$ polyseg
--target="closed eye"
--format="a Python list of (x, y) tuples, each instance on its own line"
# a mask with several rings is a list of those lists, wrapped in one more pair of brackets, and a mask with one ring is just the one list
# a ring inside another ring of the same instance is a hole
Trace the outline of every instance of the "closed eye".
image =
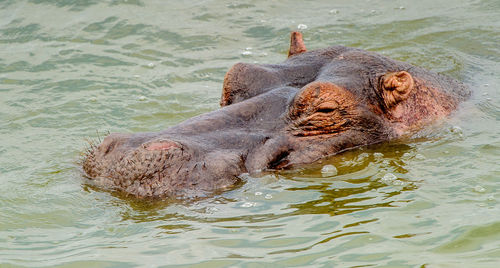
[(319, 113), (323, 113), (327, 114), (325, 113), (330, 113), (335, 111), (335, 109), (331, 108), (322, 108), (320, 109), (319, 109), (315, 112)]

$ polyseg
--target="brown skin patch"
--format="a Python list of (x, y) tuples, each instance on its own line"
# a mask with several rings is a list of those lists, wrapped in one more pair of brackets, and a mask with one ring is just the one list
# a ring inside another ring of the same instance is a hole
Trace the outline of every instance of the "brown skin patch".
[(145, 149), (149, 151), (162, 150), (166, 150), (164, 151), (174, 148), (179, 148), (181, 147), (177, 144), (173, 142), (167, 141), (160, 141), (162, 142), (157, 142), (149, 144), (145, 146)]
[(314, 82), (309, 84), (300, 92), (296, 96), (290, 109), (290, 119), (292, 120), (291, 133), (297, 136), (312, 136), (324, 134), (335, 134), (341, 131), (346, 131), (351, 123), (358, 117), (357, 109), (358, 103), (355, 97), (348, 91), (329, 82)]

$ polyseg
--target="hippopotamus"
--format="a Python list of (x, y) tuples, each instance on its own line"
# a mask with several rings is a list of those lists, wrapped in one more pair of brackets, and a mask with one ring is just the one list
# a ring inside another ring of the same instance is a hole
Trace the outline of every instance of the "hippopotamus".
[(353, 148), (389, 141), (410, 135), (427, 125), (449, 116), (470, 94), (468, 87), (455, 79), (372, 52), (338, 45), (307, 52), (301, 33), (293, 31), (287, 60), (279, 64), (260, 64), (238, 63), (231, 67), (224, 78), (220, 109), (197, 116), (159, 132), (151, 133), (113, 133), (103, 139), (101, 144), (91, 146), (83, 160), (83, 169), (87, 177), (100, 185), (138, 197), (181, 198), (206, 196), (236, 187), (242, 183), (242, 173), (257, 174), (262, 171), (288, 169), (317, 161)]

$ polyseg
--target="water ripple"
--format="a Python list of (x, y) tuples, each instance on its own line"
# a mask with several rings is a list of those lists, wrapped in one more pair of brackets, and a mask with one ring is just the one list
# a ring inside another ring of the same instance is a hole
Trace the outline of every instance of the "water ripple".
[[(434, 1), (314, 1), (254, 1), (247, 3), (230, 3), (226, 1), (168, 1), (115, 0), (103, 1), (44, 0), (18, 1), (0, 1), (0, 185), (0, 266), (162, 266), (308, 266), (394, 266), (409, 267), (432, 266), (495, 266), (500, 254), (497, 248), (499, 189), (498, 151), (500, 142), (498, 89), (499, 79), (499, 2), (494, 0)], [(421, 132), (410, 139), (356, 149), (298, 169), (241, 177), (246, 182), (237, 189), (201, 200), (139, 200), (93, 186), (84, 179), (78, 162), (86, 145), (86, 138), (99, 139), (107, 132), (157, 131), (218, 107), (222, 82), (227, 69), (236, 62), (275, 63), (286, 59), (289, 31), (297, 29), (300, 24), (309, 49), (338, 44), (367, 49), (453, 76), (470, 84), (476, 94), (447, 123)]]

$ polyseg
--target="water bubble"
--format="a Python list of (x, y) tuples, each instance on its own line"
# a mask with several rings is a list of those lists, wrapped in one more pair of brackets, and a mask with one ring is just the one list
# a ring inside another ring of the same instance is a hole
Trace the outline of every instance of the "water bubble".
[(336, 9), (332, 9), (328, 12), (331, 14), (337, 14), (340, 12)]
[(420, 154), (416, 154), (415, 157), (415, 159), (420, 160), (425, 160), (426, 159), (424, 155)]
[(487, 190), (485, 188), (479, 185), (477, 185), (474, 187), (474, 191), (479, 193), (483, 193)]
[(394, 174), (390, 173), (388, 173), (384, 175), (381, 180), (382, 180), (383, 183), (388, 184), (392, 184), (397, 178)]
[(209, 213), (211, 213), (219, 211), (219, 209), (215, 207), (207, 207), (206, 211)]
[(363, 161), (369, 157), (369, 154), (367, 153), (362, 153), (360, 154), (359, 154), (356, 160), (359, 163), (363, 162)]
[(300, 30), (304, 30), (308, 28), (308, 26), (304, 24), (300, 24), (296, 27)]
[(450, 132), (457, 134), (460, 136), (464, 135), (463, 134), (463, 132), (462, 128), (461, 128), (458, 126), (453, 126), (450, 130)]
[(410, 155), (412, 154), (407, 152), (403, 154), (402, 157), (402, 158), (406, 160), (410, 159), (412, 155)]
[(152, 62), (148, 63), (147, 66), (151, 68), (155, 67), (155, 64)]
[(392, 183), (392, 185), (397, 186), (403, 186), (404, 184), (404, 182), (399, 180), (394, 180)]
[(257, 204), (254, 202), (246, 202), (242, 204), (241, 207), (248, 208), (253, 207)]
[(255, 196), (259, 196), (263, 194), (262, 192), (255, 192)]
[(491, 101), (493, 99), (489, 97), (485, 99), (488, 101)]
[(270, 194), (266, 194), (265, 197), (265, 199), (271, 199), (274, 197)]
[(140, 75), (136, 75), (138, 74), (132, 76), (135, 78), (140, 78)]
[(139, 99), (139, 101), (145, 101), (146, 99), (146, 97), (144, 96), (140, 96)]
[(337, 175), (338, 172), (336, 167), (333, 165), (326, 165), (322, 167), (321, 172), (323, 177), (328, 177)]
[(406, 8), (403, 6), (398, 7), (399, 10), (404, 10)]
[(370, 12), (371, 14), (375, 14), (376, 12), (376, 10), (371, 10)]
[(491, 195), (487, 197), (487, 200), (490, 201), (494, 201), (495, 199), (496, 198), (492, 195)]
[(379, 160), (383, 158), (384, 156), (384, 154), (379, 152), (374, 152), (376, 153), (373, 153), (374, 158), (377, 160)]
[(253, 49), (251, 48), (253, 47), (248, 47), (244, 49), (248, 51)]
[(489, 86), (489, 84), (485, 84), (482, 86), (487, 87)]
[(92, 97), (88, 100), (92, 102), (96, 102), (97, 100), (97, 98), (96, 97)]
[(241, 54), (246, 56), (254, 54), (250, 51), (246, 50), (247, 51), (243, 51)]

